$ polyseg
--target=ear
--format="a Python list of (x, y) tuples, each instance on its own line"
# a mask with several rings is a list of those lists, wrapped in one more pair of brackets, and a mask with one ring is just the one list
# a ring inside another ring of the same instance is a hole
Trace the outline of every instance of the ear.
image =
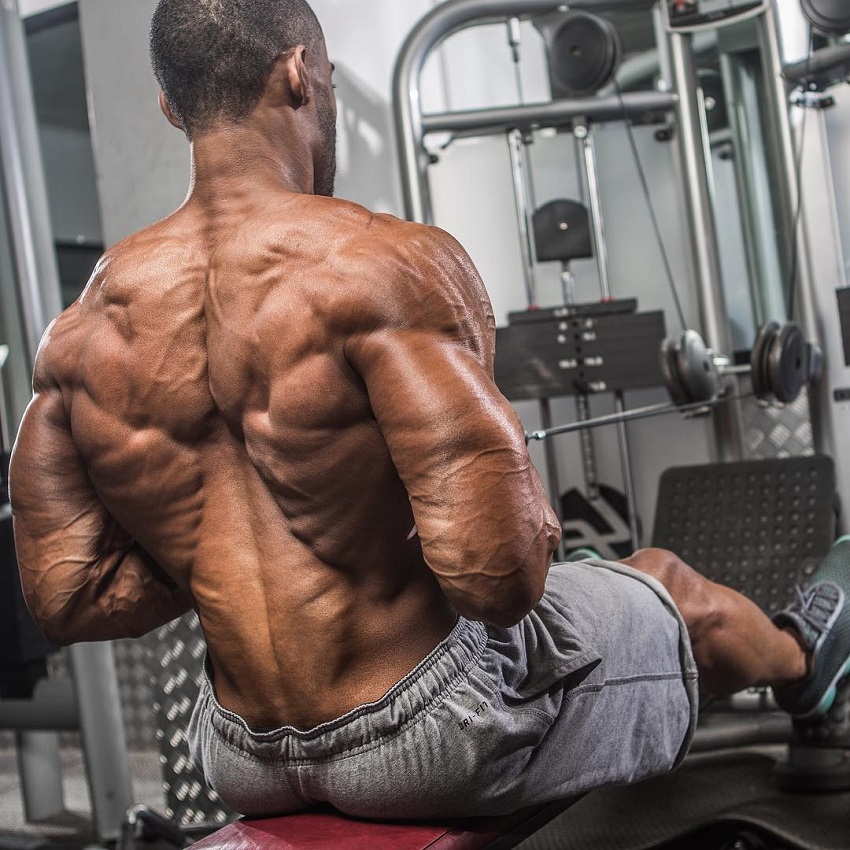
[(309, 90), (308, 73), (306, 61), (307, 49), (304, 45), (299, 45), (285, 54), (285, 76), (286, 84), (289, 90), (293, 106), (297, 108), (306, 104), (309, 100)]
[(163, 92), (159, 91), (158, 100), (160, 108), (165, 117), (172, 126), (183, 131), (184, 129), (182, 124), (173, 113)]

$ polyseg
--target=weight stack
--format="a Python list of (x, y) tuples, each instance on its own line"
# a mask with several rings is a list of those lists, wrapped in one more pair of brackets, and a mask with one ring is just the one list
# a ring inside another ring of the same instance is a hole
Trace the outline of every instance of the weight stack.
[(8, 498), (8, 470), (9, 458), (7, 454), (2, 460), (2, 478), (0, 482), (0, 698), (13, 699), (28, 699), (37, 681), (47, 675), (46, 659), (55, 648), (45, 638), (30, 616), (22, 592), (14, 544), (11, 510)]

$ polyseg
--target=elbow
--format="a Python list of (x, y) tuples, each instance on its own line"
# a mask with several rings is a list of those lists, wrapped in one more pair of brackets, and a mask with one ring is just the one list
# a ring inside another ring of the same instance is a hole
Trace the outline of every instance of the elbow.
[(31, 618), (48, 642), (58, 647), (67, 647), (77, 642), (81, 639), (74, 627), (73, 619), (65, 608), (59, 609), (39, 599), (36, 595), (25, 591), (24, 598)]
[(446, 596), (461, 616), (499, 628), (509, 628), (519, 623), (535, 608), (542, 598), (553, 554), (560, 541), (561, 533), (560, 524), (547, 504), (541, 520), (527, 524), (523, 529), (494, 528), (491, 534), (478, 534), (463, 547), (463, 555), (440, 559), (446, 569), (435, 569)]
[(42, 628), (41, 629), (47, 641), (51, 644), (59, 648), (63, 648), (68, 647), (77, 642), (69, 635), (65, 632)]
[(74, 637), (66, 627), (51, 620), (33, 615), (33, 619), (41, 632), (49, 643), (57, 647), (66, 647), (72, 645), (75, 641)]
[(509, 579), (495, 580), (489, 579), (472, 582), (463, 582), (465, 586), (461, 589), (456, 586), (447, 591), (447, 596), (459, 614), (468, 619), (482, 622), (497, 628), (507, 629), (518, 624), (530, 613), (542, 598), (544, 587), (543, 580), (536, 586), (531, 586), (531, 582)]
[(488, 600), (488, 603), (475, 619), (480, 620), (491, 626), (502, 629), (508, 629), (520, 623), (534, 608), (539, 602), (543, 594), (542, 588), (539, 593), (527, 593), (523, 596), (516, 592), (511, 593), (510, 598)]
[(533, 610), (543, 597), (546, 580), (551, 562), (551, 554), (548, 550), (533, 560), (489, 560), (479, 565), (466, 561), (468, 569), (462, 574), (443, 584), (445, 591), (458, 613), (470, 620), (477, 620), (498, 628), (509, 628), (519, 623)]

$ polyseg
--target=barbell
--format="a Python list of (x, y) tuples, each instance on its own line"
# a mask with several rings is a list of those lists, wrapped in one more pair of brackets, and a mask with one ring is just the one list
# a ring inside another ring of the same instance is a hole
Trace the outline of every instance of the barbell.
[(823, 372), (823, 353), (817, 345), (807, 341), (798, 324), (791, 322), (782, 324), (772, 321), (762, 326), (757, 335), (748, 364), (734, 365), (729, 357), (717, 354), (710, 349), (697, 331), (688, 328), (677, 338), (668, 338), (662, 344), (660, 352), (661, 367), (664, 383), (672, 402), (647, 406), (574, 422), (526, 434), (526, 441), (547, 439), (556, 435), (674, 413), (692, 416), (706, 413), (718, 405), (749, 396), (730, 392), (729, 377), (749, 374), (752, 385), (752, 395), (765, 404), (789, 404), (797, 398), (805, 385), (819, 380)]
[(701, 401), (708, 401), (725, 394), (728, 384), (724, 379), (729, 375), (750, 374), (754, 396), (766, 403), (789, 404), (797, 398), (805, 385), (820, 378), (823, 370), (823, 356), (818, 346), (807, 342), (799, 326), (792, 322), (781, 324), (772, 320), (760, 329), (753, 345), (749, 364), (732, 365), (728, 357), (714, 354), (696, 330), (685, 330), (679, 338), (665, 340), (661, 349), (661, 364), (665, 385), (674, 404), (678, 406)]

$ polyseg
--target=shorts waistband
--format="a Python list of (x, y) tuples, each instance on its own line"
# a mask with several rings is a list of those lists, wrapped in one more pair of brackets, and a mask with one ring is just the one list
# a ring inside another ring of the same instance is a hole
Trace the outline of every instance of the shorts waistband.
[(460, 617), (450, 634), (410, 672), (388, 691), (380, 700), (358, 706), (340, 717), (305, 731), (287, 725), (271, 731), (254, 731), (239, 714), (222, 707), (215, 696), (210, 673), (209, 658), (205, 661), (199, 704), (220, 737), (243, 752), (257, 758), (316, 759), (353, 751), (400, 732), (404, 727), (441, 700), (479, 661), (487, 644), (488, 634), (486, 625)]

